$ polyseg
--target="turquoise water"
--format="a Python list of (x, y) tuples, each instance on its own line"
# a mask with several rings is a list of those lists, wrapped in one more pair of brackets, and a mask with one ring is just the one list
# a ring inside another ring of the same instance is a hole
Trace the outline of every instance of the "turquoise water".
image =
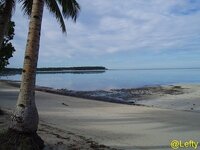
[[(130, 88), (147, 86), (162, 85), (174, 84), (185, 83), (189, 83), (196, 84), (200, 83), (200, 69), (166, 69), (164, 70), (108, 70), (103, 73), (76, 74), (70, 73), (65, 73), (37, 74), (37, 85), (50, 87), (57, 88), (65, 88), (71, 90), (89, 91), (92, 90), (104, 90), (113, 89)], [(1, 77), (1, 79), (16, 80), (20, 80), (20, 75), (11, 75), (13, 76)]]

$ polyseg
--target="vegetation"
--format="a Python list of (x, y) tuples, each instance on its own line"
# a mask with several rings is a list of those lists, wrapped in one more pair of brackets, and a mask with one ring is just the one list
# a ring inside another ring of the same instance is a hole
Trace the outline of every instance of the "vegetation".
[[(34, 1), (32, 0), (0, 0), (0, 49), (1, 49), (3, 41), (3, 39), (6, 34), (9, 23), (11, 20), (12, 14), (14, 13), (16, 2), (17, 2), (21, 3), (21, 7), (24, 14), (25, 15), (29, 17), (31, 17), (32, 7)], [(76, 19), (79, 9), (80, 9), (78, 3), (74, 0), (43, 0), (45, 3), (49, 11), (54, 15), (61, 27), (63, 32), (66, 32), (66, 29), (64, 21), (63, 16), (66, 18), (73, 17), (71, 18), (76, 20)], [(59, 7), (59, 6), (60, 5), (62, 5), (62, 14)]]
[[(57, 20), (60, 24), (63, 32), (66, 32), (65, 23), (64, 25), (63, 17), (67, 18), (71, 17), (75, 22), (80, 9), (79, 4), (74, 0), (29, 0), (31, 1), (25, 0), (18, 0), (23, 2), (24, 10), (28, 12), (31, 5), (31, 12), (29, 25), (29, 29), (26, 47), (24, 60), (24, 64), (22, 72), (22, 80), (20, 88), (20, 91), (14, 113), (12, 114), (10, 126), (9, 130), (0, 138), (0, 149), (7, 148), (11, 150), (19, 149), (23, 150), (39, 150), (43, 148), (44, 144), (42, 140), (37, 134), (36, 132), (38, 128), (39, 117), (35, 102), (35, 89), (36, 73), (39, 51), (40, 37), (42, 20), (44, 5), (46, 4), (47, 8), (54, 14)], [(63, 10), (61, 14), (60, 8)], [(25, 139), (28, 138), (28, 140)]]
[[(47, 72), (66, 71), (72, 71), (70, 72), (77, 71), (83, 72), (96, 71), (103, 71), (107, 70), (107, 68), (102, 66), (84, 66), (80, 67), (55, 67), (41, 68), (37, 68), (37, 73)], [(21, 68), (6, 68), (2, 71), (1, 75), (6, 75), (17, 74), (21, 74), (23, 69)]]
[(3, 39), (2, 47), (0, 51), (0, 71), (4, 68), (9, 64), (9, 60), (12, 56), (13, 58), (13, 53), (15, 50), (15, 49), (10, 41), (13, 40), (14, 34), (14, 29), (15, 23), (11, 21), (10, 22), (8, 28), (8, 32), (6, 36), (4, 36), (4, 41)]
[(56, 68), (58, 67), (43, 68), (37, 68), (37, 71), (55, 71), (70, 70), (106, 70), (106, 68), (101, 66), (85, 66), (81, 67), (60, 67)]
[(12, 13), (14, 9), (15, 5), (15, 0), (1, 0), (0, 3), (0, 49), (1, 51), (3, 40), (4, 40), (4, 36), (7, 34), (7, 30), (9, 25), (9, 23), (11, 20)]

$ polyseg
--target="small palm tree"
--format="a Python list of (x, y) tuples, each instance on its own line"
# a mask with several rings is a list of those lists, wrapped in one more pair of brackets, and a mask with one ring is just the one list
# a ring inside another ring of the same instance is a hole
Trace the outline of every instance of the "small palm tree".
[[(23, 6), (30, 5), (30, 1), (32, 4), (31, 9), (31, 13), (29, 25), (29, 29), (28, 36), (25, 53), (23, 70), (22, 73), (22, 80), (20, 88), (20, 92), (18, 98), (15, 110), (11, 118), (11, 123), (9, 129), (10, 129), (8, 134), (18, 133), (26, 133), (33, 134), (35, 140), (35, 135), (38, 127), (38, 123), (39, 119), (37, 109), (35, 103), (35, 88), (36, 72), (38, 59), (40, 39), (40, 36), (42, 20), (44, 4), (46, 4), (50, 11), (54, 14), (61, 26), (63, 32), (66, 32), (66, 30), (64, 22), (63, 17), (67, 18), (71, 17), (75, 22), (77, 17), (80, 7), (76, 0), (23, 0)], [(42, 148), (42, 142), (36, 138), (35, 142), (41, 144), (40, 149)], [(28, 12), (27, 7), (24, 7), (24, 10)], [(61, 14), (60, 7), (63, 9)]]

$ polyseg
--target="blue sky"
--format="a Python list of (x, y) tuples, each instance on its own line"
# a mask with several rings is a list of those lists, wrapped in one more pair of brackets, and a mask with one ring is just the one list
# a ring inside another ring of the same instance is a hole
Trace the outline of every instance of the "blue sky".
[[(109, 68), (144, 68), (189, 67), (200, 67), (200, 0), (77, 0), (81, 6), (81, 10), (77, 22), (73, 23), (70, 19), (66, 21), (67, 31), (67, 35), (63, 34), (55, 18), (45, 9), (43, 18), (39, 60), (38, 67), (78, 66), (99, 65)], [(10, 61), (9, 67), (22, 67), (28, 29), (28, 18), (23, 16), (18, 5), (13, 18), (16, 24), (16, 34), (13, 43), (16, 49), (14, 56)]]

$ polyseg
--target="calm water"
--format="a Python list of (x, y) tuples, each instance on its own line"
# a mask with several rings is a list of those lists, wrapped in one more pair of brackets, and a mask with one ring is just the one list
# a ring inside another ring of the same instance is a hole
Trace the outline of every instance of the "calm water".
[[(166, 70), (109, 70), (103, 73), (85, 74), (60, 73), (58, 74), (37, 74), (37, 85), (50, 87), (57, 88), (65, 88), (71, 90), (82, 90), (86, 91), (91, 90), (104, 90), (116, 88), (118, 89), (121, 88), (129, 88), (146, 86), (161, 85), (173, 84), (182, 83), (200, 83), (200, 69), (170, 69)], [(1, 79), (16, 80), (20, 80), (21, 76), (19, 75), (12, 75), (14, 76), (1, 77)]]

